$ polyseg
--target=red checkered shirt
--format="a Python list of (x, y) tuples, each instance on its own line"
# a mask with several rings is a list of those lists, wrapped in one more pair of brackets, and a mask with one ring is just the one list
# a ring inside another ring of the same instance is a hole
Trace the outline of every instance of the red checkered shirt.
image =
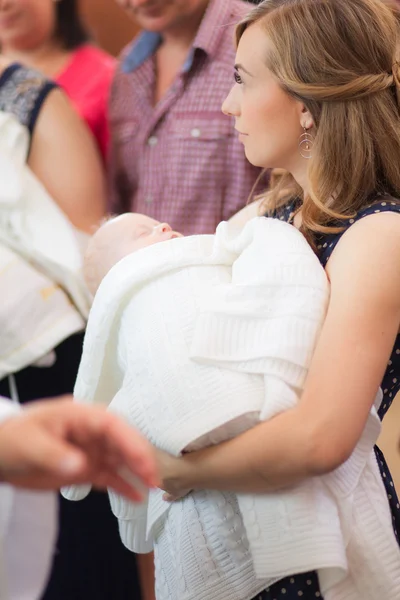
[(233, 42), (234, 26), (251, 7), (240, 0), (211, 0), (184, 66), (169, 90), (155, 107), (152, 102), (156, 76), (154, 55), (161, 41), (159, 34), (145, 32), (123, 52), (121, 63), (112, 87), (110, 110), (112, 141), (110, 161), (110, 209), (115, 212), (135, 211), (146, 214), (162, 222), (167, 222), (175, 229), (185, 234), (212, 233), (219, 221), (227, 219), (245, 205), (259, 171), (248, 163), (234, 128), (233, 119), (222, 114), (221, 106), (233, 83), (233, 69), (235, 52)]

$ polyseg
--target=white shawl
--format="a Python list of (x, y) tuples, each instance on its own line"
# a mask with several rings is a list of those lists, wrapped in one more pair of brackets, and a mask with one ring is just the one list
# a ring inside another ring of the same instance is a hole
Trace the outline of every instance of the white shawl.
[(11, 115), (0, 111), (0, 283), (4, 300), (0, 310), (1, 335), (0, 364), (0, 378), (33, 363), (71, 334), (84, 329), (90, 305), (90, 298), (82, 277), (82, 257), (76, 232), (66, 217), (28, 167), (26, 161), (29, 144), (29, 132)]
[[(220, 225), (215, 236), (200, 236), (170, 241), (142, 250), (122, 260), (103, 280), (91, 311), (75, 393), (83, 402), (110, 404), (110, 409), (125, 417), (157, 446), (173, 454), (226, 439), (295, 405), (300, 395), (327, 306), (329, 292), (326, 274), (301, 234), (291, 226), (273, 219), (254, 218), (237, 237), (230, 238), (226, 223)], [(326, 477), (309, 480), (286, 491), (262, 496), (196, 492), (172, 506), (162, 502), (161, 492), (150, 493), (148, 505), (135, 506), (110, 493), (111, 506), (119, 521), (122, 540), (131, 550), (146, 552), (155, 547), (158, 600), (247, 600), (285, 575), (317, 569), (326, 600), (372, 600), (396, 597), (400, 592), (400, 552), (394, 536), (386, 496), (372, 449), (381, 425), (373, 408), (367, 427), (350, 461)], [(79, 499), (88, 492), (88, 487), (63, 492), (71, 499)], [(375, 577), (359, 576), (359, 569), (372, 568)]]

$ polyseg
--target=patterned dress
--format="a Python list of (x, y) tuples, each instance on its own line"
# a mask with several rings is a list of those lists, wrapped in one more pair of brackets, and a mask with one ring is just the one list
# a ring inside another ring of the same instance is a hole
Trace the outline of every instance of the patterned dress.
[[(318, 577), (316, 571), (292, 576), (281, 580), (257, 596), (253, 600), (312, 600), (323, 598), (319, 585)], [(391, 197), (375, 195), (375, 201), (367, 207), (363, 209), (352, 219), (342, 224), (345, 228), (342, 232), (326, 235), (320, 235), (317, 241), (317, 248), (321, 264), (325, 267), (334, 249), (344, 233), (354, 222), (374, 213), (387, 212), (395, 212), (400, 213), (400, 204), (392, 201)], [(383, 397), (379, 412), (381, 421), (391, 405), (393, 400), (400, 388), (400, 334), (395, 341), (391, 355), (381, 386), (383, 393)], [(399, 540), (400, 524), (400, 508), (399, 503), (390, 472), (380, 448), (374, 447), (393, 518), (393, 524), (395, 535)], [(278, 210), (275, 216), (281, 220), (291, 223), (295, 211), (298, 207), (297, 202), (292, 202)]]
[(28, 128), (30, 135), (32, 135), (34, 130), (35, 124), (43, 104), (49, 94), (57, 85), (43, 77), (36, 71), (22, 66), (17, 63), (13, 63), (2, 72), (0, 76), (0, 111), (14, 114), (17, 119), (20, 123)]

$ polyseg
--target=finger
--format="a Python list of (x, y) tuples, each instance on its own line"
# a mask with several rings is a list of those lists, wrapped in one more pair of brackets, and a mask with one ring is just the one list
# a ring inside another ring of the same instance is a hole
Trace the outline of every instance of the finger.
[(124, 465), (123, 465), (118, 468), (117, 474), (119, 478), (129, 485), (132, 489), (136, 489), (144, 498), (147, 494), (148, 490), (139, 478), (133, 473)]
[(121, 461), (126, 467), (128, 472), (142, 480), (146, 487), (157, 487), (159, 481), (154, 453), (149, 443), (135, 430), (127, 424), (113, 415), (107, 414), (109, 418), (104, 433), (106, 440), (113, 452), (116, 452), (120, 457)]
[[(62, 401), (56, 406), (52, 406), (47, 403), (42, 403), (35, 411), (41, 411), (44, 419), (48, 418), (49, 412), (54, 413), (52, 425), (57, 424), (55, 430), (59, 437), (65, 437), (72, 445), (76, 446), (88, 455), (88, 459), (93, 458), (96, 453), (103, 452), (105, 447), (112, 447), (120, 457), (120, 462), (125, 464), (131, 472), (135, 474), (148, 486), (155, 487), (158, 483), (155, 458), (151, 447), (141, 435), (117, 417), (98, 407), (90, 407), (71, 402), (67, 399)], [(67, 468), (72, 466), (66, 464)]]
[(158, 482), (155, 459), (150, 444), (134, 429), (117, 417), (101, 409), (82, 405), (67, 403), (68, 411), (68, 437), (71, 441), (79, 446), (86, 446), (90, 443), (99, 444), (104, 443), (118, 453), (122, 460), (136, 475), (142, 479), (147, 486), (156, 486)]
[(148, 487), (154, 487), (157, 482), (155, 475), (155, 460), (152, 449), (146, 440), (132, 428), (114, 416), (102, 411), (98, 414), (90, 414), (86, 420), (74, 421), (68, 438), (82, 449), (90, 463), (106, 464), (116, 471), (118, 466), (125, 466), (125, 475), (137, 478), (130, 482), (136, 490), (140, 485), (145, 493)]
[(144, 493), (131, 485), (117, 474), (112, 472), (103, 472), (98, 474), (92, 478), (94, 482), (94, 488), (103, 490), (110, 489), (136, 503), (142, 503), (147, 495), (147, 491)]
[(34, 469), (50, 476), (70, 478), (79, 477), (87, 468), (87, 462), (83, 453), (65, 441), (40, 428), (32, 429), (30, 437), (30, 444), (29, 453), (26, 458), (27, 469)]

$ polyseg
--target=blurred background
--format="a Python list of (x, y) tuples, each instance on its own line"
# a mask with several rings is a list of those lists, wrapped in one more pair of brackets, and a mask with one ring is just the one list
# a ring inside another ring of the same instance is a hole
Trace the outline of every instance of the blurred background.
[(102, 47), (113, 55), (118, 55), (121, 50), (138, 32), (138, 28), (133, 21), (130, 21), (116, 3), (110, 0), (80, 0), (80, 8), (83, 16), (92, 34), (95, 41)]

